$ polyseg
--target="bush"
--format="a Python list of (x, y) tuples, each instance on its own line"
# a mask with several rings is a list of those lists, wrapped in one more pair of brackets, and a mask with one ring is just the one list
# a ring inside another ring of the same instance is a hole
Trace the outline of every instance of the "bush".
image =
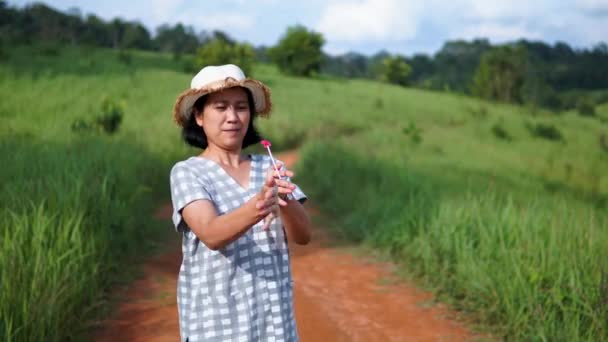
[(412, 69), (406, 61), (405, 57), (397, 55), (387, 57), (383, 60), (380, 69), (380, 79), (384, 81), (389, 83), (396, 84), (404, 86), (408, 84), (408, 78), (411, 73)]
[(101, 113), (95, 118), (95, 122), (105, 133), (110, 134), (117, 132), (121, 124), (124, 113), (124, 106), (117, 102), (111, 99), (105, 98), (102, 102), (101, 109)]
[(197, 50), (194, 62), (194, 68), (196, 71), (205, 66), (213, 65), (234, 64), (240, 67), (247, 76), (251, 75), (253, 63), (255, 56), (255, 52), (252, 46), (246, 43), (242, 44), (219, 38), (214, 38), (202, 46)]
[(407, 127), (402, 130), (403, 134), (409, 136), (412, 143), (417, 145), (421, 143), (422, 141), (422, 130), (416, 126), (416, 125), (412, 120)]
[(321, 49), (325, 41), (323, 37), (320, 33), (309, 31), (304, 26), (294, 26), (288, 28), (286, 32), (277, 45), (269, 49), (268, 53), (271, 59), (279, 68), (284, 73), (297, 76), (309, 76), (319, 73), (323, 59), (323, 54)]
[(582, 116), (590, 117), (594, 117), (596, 114), (595, 109), (595, 105), (591, 99), (592, 98), (586, 97), (581, 97), (578, 101), (576, 106), (577, 112)]
[(600, 133), (599, 138), (599, 145), (600, 147), (603, 151), (608, 153), (608, 138), (607, 134), (603, 133)]
[(556, 126), (551, 124), (539, 123), (533, 124), (527, 123), (526, 128), (528, 129), (532, 136), (549, 140), (554, 141), (565, 141), (565, 140), (562, 134)]
[(486, 119), (489, 115), (489, 111), (485, 105), (481, 105), (477, 108), (471, 107), (466, 107), (466, 108), (469, 113), (473, 118), (482, 120)]
[(503, 126), (502, 123), (497, 123), (492, 126), (492, 131), (495, 136), (500, 139), (504, 140), (511, 141), (512, 139), (511, 135), (509, 134)]
[(119, 50), (117, 58), (123, 64), (129, 66), (132, 64), (132, 54), (126, 50), (124, 49), (120, 49), (122, 50)]
[(116, 101), (109, 98), (104, 98), (101, 104), (101, 109), (98, 115), (97, 115), (90, 121), (85, 119), (79, 118), (73, 121), (71, 127), (72, 131), (78, 133), (97, 132), (101, 132), (112, 135), (118, 131), (124, 115), (124, 105)]

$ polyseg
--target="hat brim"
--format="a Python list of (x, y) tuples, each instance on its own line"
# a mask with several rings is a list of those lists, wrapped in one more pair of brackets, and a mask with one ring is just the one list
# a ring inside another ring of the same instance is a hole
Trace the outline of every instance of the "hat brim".
[(173, 109), (173, 117), (175, 122), (179, 125), (183, 127), (193, 113), (193, 104), (202, 96), (215, 92), (234, 87), (243, 87), (248, 89), (252, 94), (255, 107), (255, 113), (260, 116), (265, 117), (269, 117), (272, 109), (271, 94), (269, 88), (261, 82), (253, 79), (246, 79), (239, 81), (230, 78), (223, 81), (220, 81), (210, 84), (203, 88), (197, 89), (187, 89), (178, 96)]

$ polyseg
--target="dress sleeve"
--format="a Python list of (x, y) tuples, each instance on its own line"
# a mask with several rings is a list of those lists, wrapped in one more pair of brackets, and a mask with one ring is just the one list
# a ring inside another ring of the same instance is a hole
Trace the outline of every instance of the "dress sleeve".
[(183, 209), (189, 204), (198, 200), (207, 200), (212, 201), (211, 197), (202, 180), (196, 176), (195, 172), (187, 166), (179, 163), (172, 168), (170, 175), (170, 179), (171, 195), (173, 207), (173, 213), (172, 218), (176, 231), (181, 232), (185, 232), (189, 231), (189, 228), (183, 219), (181, 214)]

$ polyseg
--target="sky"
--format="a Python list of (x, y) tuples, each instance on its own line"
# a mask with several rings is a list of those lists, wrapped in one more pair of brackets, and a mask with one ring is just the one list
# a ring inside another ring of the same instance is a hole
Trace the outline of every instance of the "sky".
[[(493, 43), (501, 43), (519, 39), (540, 40), (552, 44), (558, 41), (566, 42), (576, 48), (590, 48), (601, 42), (608, 42), (608, 0), (415, 0), (308, 0), (304, 1), (274, 0), (216, 0), (212, 1), (176, 0), (106, 0), (102, 1), (72, 0), (45, 0), (47, 5), (63, 11), (76, 7), (85, 15), (91, 13), (106, 19), (121, 18), (125, 20), (142, 22), (153, 34), (158, 26), (165, 23), (172, 24), (179, 22), (193, 27), (195, 31), (220, 29), (239, 41), (245, 41), (255, 45), (274, 46), (289, 26), (298, 24), (323, 34), (326, 42), (322, 50), (334, 55), (352, 51), (370, 55), (382, 50), (410, 56), (415, 53), (433, 54), (439, 50), (446, 40), (487, 38)], [(33, 1), (13, 1), (7, 3), (21, 7)]]

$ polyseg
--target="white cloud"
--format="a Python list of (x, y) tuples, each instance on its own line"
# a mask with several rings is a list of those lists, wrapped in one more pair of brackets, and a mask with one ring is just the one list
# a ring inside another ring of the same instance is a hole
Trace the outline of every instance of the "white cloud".
[(534, 16), (547, 9), (548, 5), (545, 0), (538, 0), (534, 1), (524, 0), (498, 1), (476, 0), (467, 0), (461, 1), (464, 12), (467, 17), (475, 19), (488, 20), (503, 20), (509, 18), (527, 18)]
[(419, 15), (421, 7), (418, 1), (378, 0), (366, 0), (362, 1), (347, 1), (330, 2), (322, 11), (317, 29), (326, 36), (328, 40), (346, 41), (391, 40), (409, 39), (415, 37), (417, 32)]

